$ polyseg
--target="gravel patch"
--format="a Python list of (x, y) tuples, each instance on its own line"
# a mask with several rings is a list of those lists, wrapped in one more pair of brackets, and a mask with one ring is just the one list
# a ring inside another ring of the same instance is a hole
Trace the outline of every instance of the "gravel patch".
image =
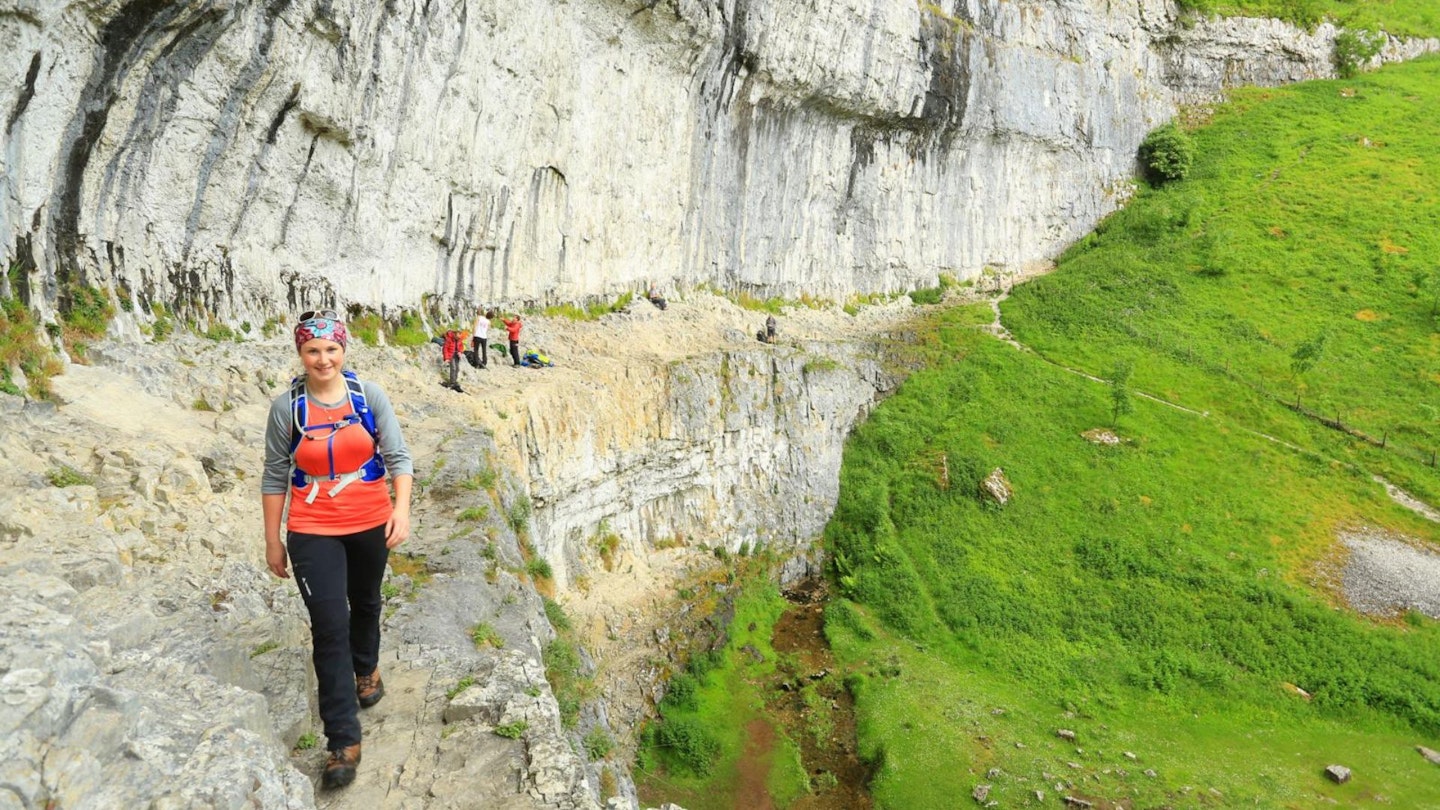
[(1342, 587), (1346, 600), (1359, 612), (1374, 616), (1391, 617), (1412, 609), (1432, 618), (1440, 618), (1440, 554), (1411, 546), (1401, 535), (1374, 529), (1367, 528), (1340, 533), (1340, 538), (1350, 552), (1342, 577)]

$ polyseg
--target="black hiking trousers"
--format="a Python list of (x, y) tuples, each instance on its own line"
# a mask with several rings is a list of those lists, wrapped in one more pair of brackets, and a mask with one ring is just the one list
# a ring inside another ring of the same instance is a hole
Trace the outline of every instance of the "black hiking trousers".
[(385, 523), (373, 528), (348, 535), (332, 536), (287, 532), (287, 546), (296, 581), (311, 618), (312, 660), (318, 683), (319, 709), (329, 750), (333, 751), (361, 742), (362, 735), (358, 715), (359, 706), (356, 691), (356, 675), (370, 675), (378, 666), (382, 606), (381, 587), (389, 552), (385, 539)]
[(472, 349), (477, 355), (479, 359), (479, 367), (483, 368), (488, 365), (488, 348), (487, 341), (477, 336), (471, 338)]
[(517, 366), (521, 365), (519, 350), (519, 340), (509, 340), (509, 351), (514, 365)]

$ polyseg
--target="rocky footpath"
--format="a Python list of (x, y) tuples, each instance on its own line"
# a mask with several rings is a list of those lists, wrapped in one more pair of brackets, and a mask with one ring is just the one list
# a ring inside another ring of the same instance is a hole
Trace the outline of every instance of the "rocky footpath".
[[(711, 547), (760, 542), (799, 545), (833, 505), (840, 441), (894, 378), (882, 362), (887, 332), (900, 329), (906, 305), (873, 308), (854, 318), (837, 310), (797, 310), (782, 318), (782, 342), (759, 345), (748, 327), (760, 318), (708, 294), (694, 292), (662, 313), (643, 302), (594, 324), (540, 319), (528, 323), (526, 340), (558, 361), (554, 369), (466, 369), (463, 395), (439, 387), (435, 350), (352, 347), (349, 366), (387, 387), (418, 462), (413, 539), (391, 557), (382, 665), (388, 697), (365, 714), (365, 757), (357, 784), (335, 795), (316, 794), (319, 764), (305, 612), (292, 584), (266, 574), (256, 498), (265, 407), (298, 367), (283, 337), (224, 344), (185, 334), (160, 343), (103, 342), (54, 381), (54, 403), (0, 396), (0, 768), (0, 807), (550, 807), (636, 806), (625, 757), (634, 728), (663, 689), (666, 629), (682, 611), (670, 585), (707, 567)], [(572, 623), (589, 689), (577, 714), (565, 717), (544, 671), (544, 651), (557, 637), (546, 609)], [(591, 761), (584, 740), (597, 728), (619, 744)], [(789, 525), (765, 525), (768, 508)]]

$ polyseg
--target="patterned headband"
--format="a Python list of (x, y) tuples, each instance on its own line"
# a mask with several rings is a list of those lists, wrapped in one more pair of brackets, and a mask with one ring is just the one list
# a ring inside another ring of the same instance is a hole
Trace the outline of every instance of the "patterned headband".
[(294, 333), (297, 352), (308, 341), (316, 338), (330, 340), (345, 348), (348, 341), (348, 333), (344, 322), (337, 319), (324, 317), (313, 317), (302, 321), (295, 327)]

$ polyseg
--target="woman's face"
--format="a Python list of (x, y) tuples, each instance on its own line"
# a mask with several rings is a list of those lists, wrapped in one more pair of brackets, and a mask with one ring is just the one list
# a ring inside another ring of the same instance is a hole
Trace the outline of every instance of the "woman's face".
[(309, 379), (315, 382), (329, 382), (341, 374), (345, 357), (345, 348), (338, 343), (324, 338), (314, 338), (301, 345), (299, 353)]

